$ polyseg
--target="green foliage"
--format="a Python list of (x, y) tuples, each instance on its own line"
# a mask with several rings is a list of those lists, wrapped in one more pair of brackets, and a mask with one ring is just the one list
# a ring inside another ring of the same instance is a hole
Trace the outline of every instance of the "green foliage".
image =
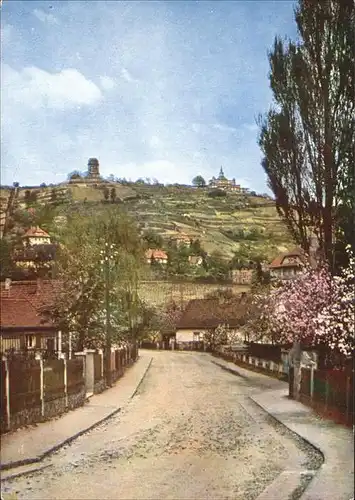
[(68, 174), (68, 180), (70, 180), (81, 179), (83, 176), (81, 172), (77, 170), (75, 170)]
[(28, 208), (31, 207), (36, 203), (37, 199), (37, 193), (28, 189), (25, 192), (24, 198), (26, 205)]
[(0, 238), (0, 279), (3, 280), (8, 277), (11, 277), (14, 266), (11, 254), (12, 250), (12, 246), (10, 242), (4, 238)]
[(156, 232), (156, 231), (149, 229), (143, 235), (143, 241), (145, 242), (147, 247), (153, 249), (161, 249), (164, 245), (164, 241), (161, 235)]
[(211, 189), (213, 190), (209, 191), (207, 195), (211, 198), (223, 198), (227, 196), (227, 194), (224, 190), (220, 189)]
[(206, 186), (206, 182), (204, 178), (200, 175), (197, 175), (197, 176), (193, 178), (192, 183), (193, 186), (201, 188)]
[[(138, 232), (134, 223), (126, 213), (116, 207), (111, 207), (103, 213), (97, 213), (88, 218), (82, 218), (79, 212), (69, 215), (67, 224), (61, 231), (61, 245), (57, 261), (57, 274), (64, 286), (53, 307), (48, 314), (58, 321), (64, 332), (77, 332), (77, 348), (81, 349), (95, 337), (103, 337), (104, 313), (104, 298), (105, 284), (107, 282), (110, 290), (109, 299), (112, 311), (113, 340), (117, 332), (117, 337), (134, 332), (139, 310), (139, 303), (137, 289), (143, 264), (143, 253)], [(106, 246), (113, 246), (109, 262), (109, 276), (105, 278), (102, 265), (103, 258), (101, 252)]]
[(269, 54), (270, 70), (270, 84), (276, 106), (260, 122), (260, 146), (264, 155), (262, 165), (268, 177), (269, 185), (275, 196), (277, 209), (285, 221), (294, 239), (308, 252), (313, 231), (317, 235), (321, 250), (331, 269), (336, 265), (333, 242), (334, 236), (343, 241), (341, 246), (345, 248), (347, 242), (353, 244), (354, 231), (350, 229), (354, 214), (354, 193), (355, 135), (354, 109), (355, 81), (353, 73), (349, 69), (355, 67), (355, 39), (354, 35), (355, 7), (352, 0), (317, 2), (299, 0), (295, 13), (299, 37), (296, 43), (276, 37), (273, 49)]
[(186, 276), (190, 274), (190, 265), (188, 259), (190, 253), (190, 249), (186, 246), (183, 245), (178, 247), (176, 246), (171, 246), (168, 251), (168, 260), (167, 271), (169, 276)]
[(219, 251), (215, 251), (205, 258), (205, 267), (208, 271), (208, 275), (217, 281), (221, 281), (226, 280), (229, 276), (229, 266), (227, 261), (223, 257)]
[(103, 193), (105, 201), (108, 201), (110, 197), (110, 191), (108, 187), (106, 186), (104, 186), (103, 191)]
[(114, 187), (112, 187), (110, 191), (110, 196), (112, 203), (116, 203), (115, 202), (117, 198), (116, 188)]

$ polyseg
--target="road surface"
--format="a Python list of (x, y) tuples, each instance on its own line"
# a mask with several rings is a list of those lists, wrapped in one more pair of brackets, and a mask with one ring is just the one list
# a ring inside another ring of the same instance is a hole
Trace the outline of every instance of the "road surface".
[[(153, 363), (136, 395), (120, 413), (45, 460), (51, 467), (32, 475), (17, 478), (2, 484), (3, 493), (17, 493), (18, 500), (71, 499), (128, 499), (157, 500), (214, 499), (253, 500), (283, 471), (303, 471), (317, 468), (319, 458), (313, 451), (270, 418), (248, 396), (263, 389), (251, 385), (247, 380), (231, 374), (212, 363), (210, 356), (203, 353), (190, 353), (158, 351), (153, 353)], [(301, 492), (303, 482), (294, 494), (285, 498), (298, 499)]]

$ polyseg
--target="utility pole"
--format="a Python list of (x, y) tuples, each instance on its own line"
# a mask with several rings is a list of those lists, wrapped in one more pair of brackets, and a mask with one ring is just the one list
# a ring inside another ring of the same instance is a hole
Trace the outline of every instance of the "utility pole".
[(105, 249), (100, 252), (102, 257), (101, 263), (103, 264), (104, 268), (105, 292), (105, 348), (106, 354), (105, 358), (106, 364), (106, 382), (107, 386), (111, 387), (111, 322), (110, 299), (110, 261), (114, 259), (114, 246), (111, 244), (110, 246), (106, 241), (105, 245)]

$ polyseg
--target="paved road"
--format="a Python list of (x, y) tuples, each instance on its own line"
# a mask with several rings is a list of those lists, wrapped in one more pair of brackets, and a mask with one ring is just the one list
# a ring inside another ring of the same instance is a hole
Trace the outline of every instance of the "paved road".
[[(262, 388), (252, 386), (243, 378), (234, 376), (211, 363), (211, 358), (202, 353), (177, 353), (164, 351), (155, 353), (151, 368), (135, 396), (122, 412), (58, 452), (47, 460), (50, 467), (31, 476), (17, 478), (2, 485), (4, 492), (17, 492), (18, 498), (31, 500), (52, 499), (175, 499), (218, 499), (255, 500), (282, 471), (303, 471), (315, 469), (318, 459), (311, 450), (270, 419), (248, 396)], [(291, 498), (298, 499), (301, 492), (299, 488)]]

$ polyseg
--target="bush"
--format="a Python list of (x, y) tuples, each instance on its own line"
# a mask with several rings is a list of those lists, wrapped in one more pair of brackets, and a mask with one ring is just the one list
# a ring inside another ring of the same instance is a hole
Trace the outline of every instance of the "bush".
[(224, 191), (220, 189), (214, 189), (209, 192), (208, 191), (208, 196), (214, 198), (219, 198), (228, 196), (226, 195), (228, 194)]

